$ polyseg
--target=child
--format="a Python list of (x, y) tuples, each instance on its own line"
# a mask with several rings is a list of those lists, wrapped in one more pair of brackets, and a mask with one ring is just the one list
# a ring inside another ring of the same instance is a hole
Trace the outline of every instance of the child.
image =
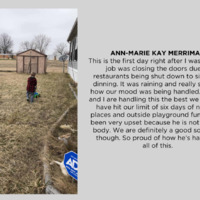
[(29, 101), (29, 95), (30, 97), (30, 102), (32, 103), (34, 99), (34, 94), (37, 84), (37, 79), (35, 77), (36, 73), (34, 72), (32, 72), (30, 77), (28, 78), (27, 89), (27, 101)]

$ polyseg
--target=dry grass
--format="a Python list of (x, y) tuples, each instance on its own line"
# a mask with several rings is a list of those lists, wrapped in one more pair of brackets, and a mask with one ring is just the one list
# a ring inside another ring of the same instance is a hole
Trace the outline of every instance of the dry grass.
[[(59, 61), (48, 60), (47, 63), (47, 73), (49, 72), (58, 73), (62, 73), (63, 71), (63, 63)], [(0, 72), (7, 71), (11, 71), (16, 72), (16, 60), (0, 60)], [(67, 62), (65, 62), (65, 73), (67, 70)]]
[[(72, 107), (70, 107), (69, 111), (62, 121), (60, 122), (55, 130), (52, 135), (48, 138), (49, 156), (49, 162), (56, 160), (60, 162), (62, 162), (64, 158), (64, 154), (70, 151), (73, 151), (77, 153), (77, 146), (78, 140), (77, 135), (77, 102), (75, 101)], [(54, 187), (58, 190), (63, 194), (77, 194), (77, 181), (75, 181), (72, 177), (68, 176), (69, 177), (63, 176), (63, 175), (58, 165), (51, 165), (51, 170), (50, 170), (53, 183)], [(69, 134), (67, 133), (71, 133), (71, 137), (68, 143), (67, 148), (63, 141), (58, 140), (58, 137), (62, 135)], [(64, 130), (60, 128), (60, 125), (64, 125), (62, 124), (66, 124), (71, 126), (72, 130), (68, 130)], [(75, 132), (71, 131), (76, 130)]]
[[(62, 73), (63, 71), (63, 62), (57, 61), (49, 61), (51, 60), (47, 61), (47, 72)], [(65, 73), (67, 70), (67, 60), (65, 63)], [(56, 68), (55, 66), (56, 64)]]
[[(43, 166), (41, 159), (41, 155), (43, 148), (43, 140), (48, 130), (51, 126), (58, 118), (74, 101), (74, 97), (67, 84), (72, 81), (67, 74), (59, 73), (63, 71), (61, 67), (56, 67), (56, 62), (52, 63), (48, 68), (48, 74), (44, 75), (37, 75), (36, 77), (38, 81), (38, 87), (37, 91), (41, 94), (41, 97), (35, 100), (33, 104), (28, 103), (26, 100), (26, 86), (28, 75), (26, 74), (18, 74), (14, 72), (0, 72), (0, 154), (0, 193), (3, 194), (25, 194), (30, 193), (28, 194), (44, 193)], [(15, 61), (11, 60), (0, 60), (0, 70), (4, 70), (8, 69), (15, 72)]]

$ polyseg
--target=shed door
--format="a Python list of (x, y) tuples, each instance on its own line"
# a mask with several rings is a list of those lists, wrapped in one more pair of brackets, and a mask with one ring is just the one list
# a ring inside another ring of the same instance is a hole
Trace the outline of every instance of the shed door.
[(30, 57), (26, 56), (25, 58), (24, 56), (24, 73), (31, 73), (31, 61)]
[(37, 57), (35, 56), (36, 57), (31, 57), (31, 72), (39, 73), (38, 72), (38, 68)]
[(38, 73), (38, 68), (37, 57), (35, 56), (30, 56), (32, 57), (27, 56), (25, 57), (24, 58), (24, 73), (29, 73), (33, 72)]

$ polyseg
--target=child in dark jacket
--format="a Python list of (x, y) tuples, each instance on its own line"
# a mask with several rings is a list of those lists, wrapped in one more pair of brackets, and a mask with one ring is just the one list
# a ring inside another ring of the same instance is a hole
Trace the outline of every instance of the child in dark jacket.
[(28, 78), (27, 87), (27, 100), (28, 102), (30, 99), (31, 104), (34, 100), (34, 94), (37, 84), (37, 79), (35, 77), (36, 73), (32, 72), (30, 77)]

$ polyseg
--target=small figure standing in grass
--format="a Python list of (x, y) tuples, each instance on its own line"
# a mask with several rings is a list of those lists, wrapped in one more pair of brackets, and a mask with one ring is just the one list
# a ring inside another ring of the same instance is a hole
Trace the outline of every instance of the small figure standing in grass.
[[(28, 78), (27, 87), (27, 101), (28, 101), (30, 100), (31, 104), (34, 100), (34, 94), (37, 84), (37, 79), (35, 77), (36, 73), (34, 72), (32, 72), (30, 77)], [(30, 96), (30, 99), (29, 98)]]

